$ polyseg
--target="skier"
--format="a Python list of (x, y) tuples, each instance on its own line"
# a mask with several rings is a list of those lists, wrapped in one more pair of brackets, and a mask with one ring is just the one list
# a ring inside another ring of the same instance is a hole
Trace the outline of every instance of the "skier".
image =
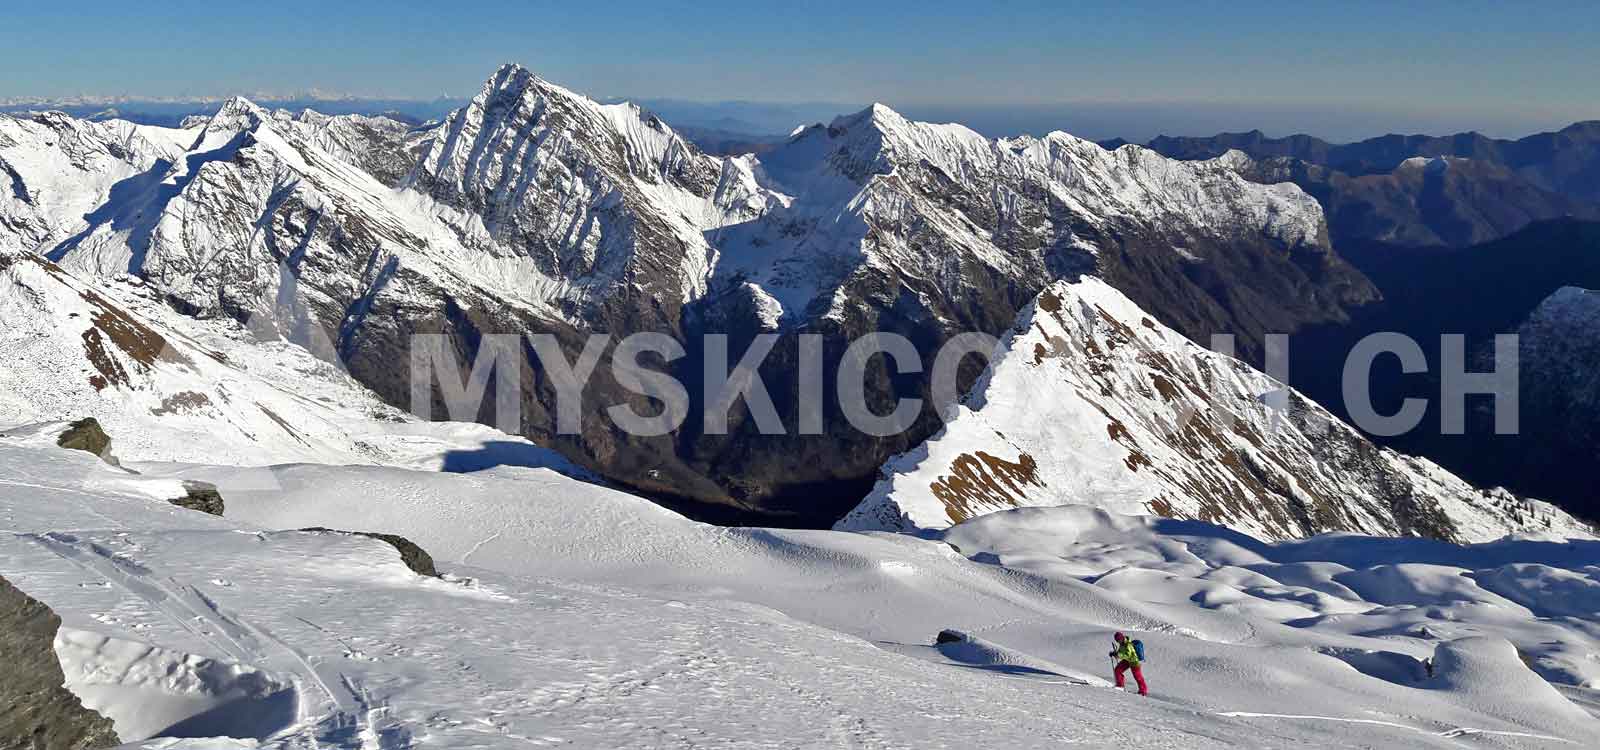
[(1148, 695), (1146, 682), (1143, 677), (1140, 665), (1141, 658), (1135, 646), (1135, 641), (1126, 637), (1122, 632), (1115, 632), (1114, 639), (1116, 647), (1107, 655), (1117, 660), (1114, 670), (1115, 684), (1117, 688), (1125, 688), (1124, 672), (1131, 668), (1140, 695)]

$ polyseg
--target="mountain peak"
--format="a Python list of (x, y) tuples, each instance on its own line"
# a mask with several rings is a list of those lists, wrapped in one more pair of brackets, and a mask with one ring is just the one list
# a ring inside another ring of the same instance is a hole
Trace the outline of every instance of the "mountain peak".
[(552, 95), (575, 100), (587, 100), (584, 96), (544, 79), (522, 65), (515, 63), (504, 63), (486, 81), (476, 101), (485, 104), (496, 99), (511, 98), (520, 98), (531, 92), (537, 95)]
[(210, 132), (236, 132), (248, 129), (269, 118), (268, 114), (256, 104), (242, 96), (233, 96), (226, 100), (206, 124), (205, 131)]
[(887, 123), (904, 123), (908, 121), (899, 113), (887, 105), (880, 102), (874, 102), (862, 112), (867, 116), (867, 118), (875, 121)]

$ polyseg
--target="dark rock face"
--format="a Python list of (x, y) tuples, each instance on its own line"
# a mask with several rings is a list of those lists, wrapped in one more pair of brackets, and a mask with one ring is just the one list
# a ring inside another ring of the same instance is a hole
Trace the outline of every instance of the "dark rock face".
[(84, 707), (77, 697), (62, 687), (65, 679), (53, 648), (55, 635), (60, 626), (60, 618), (46, 606), (17, 589), (7, 580), (0, 578), (0, 748), (7, 750), (87, 750), (120, 745), (110, 720)]
[(313, 527), (300, 530), (305, 532), (328, 533), (366, 537), (382, 541), (392, 546), (400, 553), (402, 561), (406, 566), (419, 575), (434, 577), (439, 577), (431, 556), (419, 546), (402, 536), (375, 532), (347, 531), (318, 527)]
[(89, 417), (74, 422), (58, 437), (57, 444), (63, 448), (88, 452), (113, 464), (117, 463), (110, 453), (111, 440), (96, 419)]
[(176, 506), (209, 514), (220, 517), (224, 515), (225, 504), (223, 498), (215, 485), (205, 482), (194, 480), (183, 480), (185, 495), (181, 497), (169, 499), (168, 502)]
[[(1600, 490), (1596, 489), (1593, 472), (1600, 463), (1600, 292), (1568, 287), (1556, 292), (1535, 308), (1515, 330), (1518, 335), (1519, 378), (1518, 431), (1516, 435), (1495, 435), (1495, 414), (1486, 408), (1468, 409), (1465, 439), (1475, 446), (1478, 469), (1513, 477), (1529, 494), (1558, 500), (1575, 516), (1600, 521)], [(1474, 359), (1473, 369), (1490, 370), (1495, 366), (1495, 348), (1485, 341)]]

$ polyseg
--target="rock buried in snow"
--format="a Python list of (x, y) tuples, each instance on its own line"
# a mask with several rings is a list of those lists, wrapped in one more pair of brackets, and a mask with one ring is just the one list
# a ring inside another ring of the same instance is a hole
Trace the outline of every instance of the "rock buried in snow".
[(65, 681), (53, 644), (61, 619), (46, 606), (22, 592), (0, 576), (0, 707), (0, 748), (29, 748), (33, 750), (85, 750), (119, 745), (111, 720), (83, 706), (78, 698), (62, 686)]
[(225, 503), (215, 484), (196, 480), (183, 480), (184, 496), (167, 500), (172, 505), (209, 514), (220, 517), (224, 515)]
[(968, 636), (964, 633), (954, 630), (947, 629), (940, 631), (936, 638), (935, 645), (964, 642), (968, 640)]
[(308, 532), (332, 533), (368, 537), (382, 541), (392, 546), (399, 551), (403, 563), (416, 574), (432, 577), (440, 577), (429, 554), (418, 545), (402, 536), (382, 533), (338, 530), (321, 527), (311, 527), (300, 530)]
[(63, 448), (88, 452), (93, 454), (114, 465), (118, 463), (110, 453), (111, 440), (95, 418), (89, 417), (73, 422), (57, 439), (57, 445)]

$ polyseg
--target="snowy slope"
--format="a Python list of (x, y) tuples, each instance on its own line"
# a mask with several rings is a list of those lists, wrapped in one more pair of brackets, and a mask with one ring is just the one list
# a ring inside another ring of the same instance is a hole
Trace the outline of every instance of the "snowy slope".
[(1016, 506), (1087, 504), (1118, 512), (1206, 520), (1268, 538), (1295, 538), (1332, 530), (1482, 541), (1524, 528), (1564, 532), (1578, 528), (1568, 516), (1542, 503), (1521, 501), (1502, 492), (1480, 492), (1431, 463), (1378, 448), (1317, 405), (1241, 361), (1202, 348), (1160, 324), (1103, 281), (1088, 277), (1051, 286), (1020, 317), (986, 372), (942, 432), (909, 453), (891, 459), (872, 494), (838, 524), (841, 529), (935, 530), (990, 512)]
[(113, 437), (113, 454), (125, 459), (224, 463), (243, 466), (291, 462), (368, 463), (426, 467), (469, 466), (495, 461), (554, 467), (578, 477), (587, 475), (558, 454), (477, 424), (426, 423), (385, 404), (336, 367), (285, 341), (261, 341), (232, 320), (201, 321), (176, 313), (146, 284), (127, 276), (99, 285), (88, 285), (37, 254), (0, 252), (0, 319), (27, 323), (0, 328), (0, 352), (10, 364), (0, 374), (0, 426), (96, 417)]
[[(22, 433), (0, 438), (0, 573), (64, 617), (57, 648), (72, 690), (114, 717), (127, 741), (158, 732), (266, 738), (266, 747), (466, 747), (564, 743), (579, 747), (706, 746), (1034, 747), (1059, 744), (1212, 747), (1567, 747), (1600, 729), (1599, 723), (1550, 685), (1580, 698), (1592, 690), (1594, 541), (1517, 541), (1466, 549), (1434, 542), (1335, 537), (1271, 546), (1207, 524), (1121, 517), (1088, 508), (1033, 509), (986, 516), (929, 541), (905, 535), (715, 528), (691, 522), (638, 499), (593, 486), (550, 487), (537, 470), (503, 467), (465, 476), (374, 467), (291, 466), (244, 471), (143, 463), (132, 476)], [(1152, 700), (1104, 688), (1110, 631), (1130, 630), (1148, 644)], [(279, 530), (314, 524), (402, 533), (435, 553), (445, 579), (416, 578), (387, 546), (360, 538)], [(229, 509), (223, 520), (156, 501), (178, 476), (221, 478)], [(976, 635), (969, 648), (931, 647), (932, 634), (948, 626)], [(274, 488), (241, 486), (263, 471), (284, 479)], [(1432, 656), (1436, 675), (1426, 679), (1419, 658)], [(233, 747), (254, 742), (213, 740), (196, 746)]]
[(23, 117), (0, 115), (0, 249), (38, 249), (52, 247), (85, 228), (85, 217), (96, 213), (117, 195), (138, 190), (151, 171), (164, 169), (193, 139), (193, 132), (133, 124), (118, 120), (94, 122), (52, 112)]

